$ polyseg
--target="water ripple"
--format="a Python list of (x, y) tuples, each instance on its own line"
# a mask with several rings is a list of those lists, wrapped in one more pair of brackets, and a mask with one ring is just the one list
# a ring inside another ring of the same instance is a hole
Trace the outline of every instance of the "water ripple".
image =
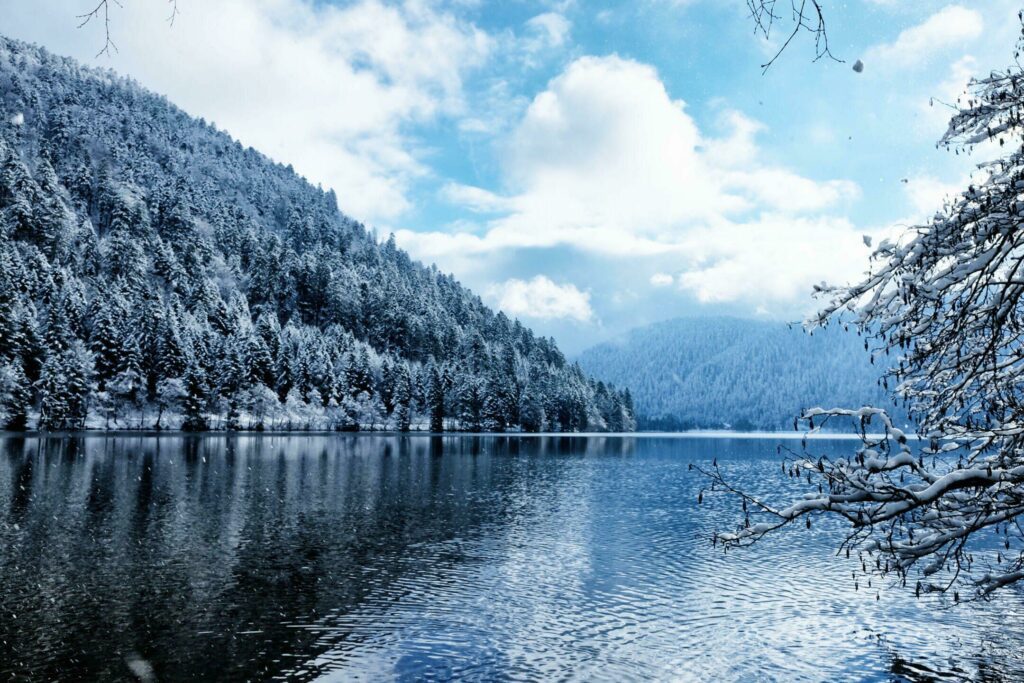
[[(707, 542), (713, 532), (735, 523), (735, 509), (717, 496), (695, 505), (701, 482), (686, 465), (716, 458), (727, 474), (750, 488), (779, 492), (793, 485), (780, 473), (770, 439), (525, 438), (329, 436), (202, 438), (129, 436), (68, 440), (0, 437), (0, 677), (132, 679), (132, 667), (149, 666), (159, 680), (220, 679), (301, 680), (755, 680), (759, 681), (1024, 679), (1024, 603), (1018, 590), (1005, 591), (989, 603), (946, 608), (897, 588), (854, 586), (850, 576), (859, 563), (832, 555), (841, 529), (826, 523), (777, 535), (744, 551), (724, 553)], [(849, 441), (822, 445), (847, 450)]]

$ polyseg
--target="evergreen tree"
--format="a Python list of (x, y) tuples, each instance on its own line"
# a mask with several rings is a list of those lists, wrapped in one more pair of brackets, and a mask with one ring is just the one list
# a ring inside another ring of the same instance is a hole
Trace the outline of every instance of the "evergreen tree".
[(36, 168), (36, 178), (39, 188), (37, 193), (38, 201), (34, 209), (32, 241), (40, 247), (44, 253), (52, 259), (56, 258), (58, 248), (66, 244), (65, 235), (70, 218), (70, 213), (62, 200), (62, 189), (50, 162), (44, 157)]
[(116, 375), (120, 368), (128, 344), (126, 324), (127, 304), (121, 296), (115, 294), (103, 301), (94, 319), (90, 339), (90, 345), (94, 355), (97, 388), (102, 391), (106, 389), (106, 383)]
[(524, 431), (537, 433), (544, 430), (546, 426), (546, 415), (542, 399), (539, 395), (532, 390), (532, 386), (528, 385), (521, 398), (520, 412), (521, 418), (521, 424)]
[(30, 383), (24, 372), (20, 362), (15, 362), (0, 365), (0, 428), (8, 430), (19, 431), (27, 429), (28, 421), (28, 409), (31, 404), (32, 396)]
[(404, 362), (399, 362), (394, 369), (394, 387), (392, 396), (393, 404), (394, 424), (396, 429), (403, 432), (410, 431), (413, 397), (413, 382), (408, 367)]
[(432, 366), (429, 371), (429, 388), (427, 394), (427, 403), (430, 423), (429, 427), (431, 432), (440, 432), (444, 431), (445, 404), (445, 395), (446, 391), (441, 372), (436, 366)]
[(48, 355), (42, 369), (40, 378), (36, 384), (39, 395), (40, 407), (39, 428), (46, 430), (69, 429), (80, 429), (84, 427), (87, 415), (88, 401), (91, 389), (92, 361), (91, 355), (82, 341), (75, 339), (64, 349), (53, 349)]
[(364, 345), (357, 352), (350, 354), (346, 371), (346, 380), (351, 392), (355, 395), (361, 392), (365, 392), (369, 394), (373, 394), (373, 376), (370, 364), (369, 355)]
[(460, 422), (461, 429), (468, 431), (480, 431), (483, 427), (483, 409), (485, 392), (481, 380), (474, 375), (464, 374), (460, 379), (457, 386), (458, 417)]
[(209, 428), (206, 413), (208, 401), (208, 391), (205, 373), (201, 367), (194, 363), (186, 370), (185, 379), (185, 396), (183, 401), (184, 415), (184, 420), (180, 428), (185, 431), (204, 431)]
[(396, 383), (397, 379), (394, 365), (390, 357), (385, 356), (381, 368), (380, 395), (386, 414), (390, 415), (393, 411), (395, 407), (395, 401)]
[(181, 334), (178, 319), (172, 310), (163, 318), (159, 331), (159, 340), (156, 350), (156, 356), (154, 360), (155, 372), (158, 381), (180, 378), (184, 375), (189, 363), (189, 353)]
[(15, 152), (4, 144), (0, 149), (0, 153), (3, 157), (0, 167), (0, 227), (0, 235), (29, 240), (34, 238), (34, 217), (33, 204), (37, 189), (27, 169)]

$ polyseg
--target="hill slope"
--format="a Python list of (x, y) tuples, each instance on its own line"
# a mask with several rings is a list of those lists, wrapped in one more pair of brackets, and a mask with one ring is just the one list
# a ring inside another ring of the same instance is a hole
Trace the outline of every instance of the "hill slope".
[(316, 188), (294, 173), (127, 80), (13, 40), (0, 38), (0, 422), (12, 427), (73, 428), (87, 423), (119, 426), (180, 425), (191, 430), (215, 426), (356, 428), (371, 425), (407, 429), (413, 424), (466, 429), (630, 429), (632, 420), (625, 396), (584, 376), (551, 341), (492, 311), (452, 277), (414, 262), (390, 240), (382, 244), (364, 226), (340, 213), (334, 193)]
[(779, 323), (721, 317), (713, 318), (680, 318), (636, 329), (614, 341), (596, 346), (579, 355), (581, 367), (631, 391), (641, 428), (654, 429), (714, 428), (763, 429), (791, 428), (795, 416), (805, 407), (880, 405), (894, 410), (897, 420), (906, 420), (903, 412), (894, 408), (886, 393), (876, 383), (881, 370), (872, 364), (860, 338), (855, 333), (833, 328), (809, 334)]

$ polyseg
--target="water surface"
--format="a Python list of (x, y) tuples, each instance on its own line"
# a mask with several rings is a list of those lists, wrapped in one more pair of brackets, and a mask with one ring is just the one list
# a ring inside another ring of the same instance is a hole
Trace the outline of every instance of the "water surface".
[[(118, 680), (152, 672), (156, 680), (223, 679), (271, 680), (494, 679), (541, 680), (1024, 680), (1024, 597), (1008, 589), (991, 602), (950, 608), (897, 588), (852, 584), (856, 560), (832, 555), (841, 530), (826, 523), (788, 531), (742, 551), (724, 555), (708, 538), (737, 521), (734, 503), (714, 497), (695, 503), (703, 481), (687, 465), (717, 459), (731, 477), (751, 489), (780, 491), (793, 484), (781, 474), (773, 438), (321, 436), (91, 436), (60, 438), (0, 436), (0, 678)], [(852, 448), (850, 441), (818, 441), (813, 446), (824, 453)]]

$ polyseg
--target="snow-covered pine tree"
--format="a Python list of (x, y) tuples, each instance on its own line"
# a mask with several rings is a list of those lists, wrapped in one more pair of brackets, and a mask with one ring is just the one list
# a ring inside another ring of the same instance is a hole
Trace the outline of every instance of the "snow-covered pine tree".
[(16, 431), (26, 430), (28, 424), (28, 412), (32, 399), (31, 385), (25, 374), (21, 362), (17, 360), (0, 365), (0, 429)]
[(87, 417), (88, 402), (92, 389), (91, 375), (93, 371), (91, 354), (81, 340), (73, 339), (66, 348), (50, 350), (42, 368), (40, 378), (36, 383), (40, 404), (39, 427), (45, 430), (82, 429)]
[(186, 371), (184, 379), (185, 391), (185, 396), (183, 400), (183, 421), (181, 427), (184, 431), (202, 431), (208, 428), (207, 408), (209, 400), (206, 373), (198, 363), (193, 362)]

